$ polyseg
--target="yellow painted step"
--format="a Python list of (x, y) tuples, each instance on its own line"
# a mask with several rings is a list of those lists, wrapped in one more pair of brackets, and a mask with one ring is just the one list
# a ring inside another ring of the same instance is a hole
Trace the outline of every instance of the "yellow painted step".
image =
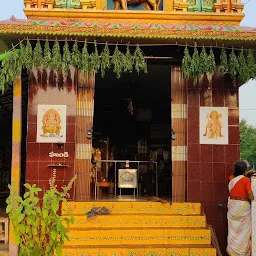
[(170, 205), (169, 203), (165, 204), (157, 202), (69, 202), (67, 207), (63, 204), (62, 211), (64, 215), (68, 212), (73, 215), (83, 215), (94, 207), (107, 207), (111, 212), (111, 214), (146, 214), (169, 215), (201, 215), (201, 203), (173, 203)]
[(65, 243), (65, 245), (71, 245), (75, 246), (84, 245), (92, 245), (96, 246), (111, 245), (124, 245), (122, 246), (131, 245), (147, 245), (154, 244), (159, 245), (196, 244), (211, 245), (211, 239), (210, 230), (204, 229), (129, 229), (125, 230), (121, 229), (117, 230), (110, 229), (108, 230), (89, 230), (83, 231), (71, 230), (68, 234), (70, 241)]
[(151, 228), (161, 228), (159, 227), (166, 228), (178, 227), (185, 228), (202, 228), (206, 227), (206, 216), (177, 216), (173, 215), (171, 216), (163, 215), (159, 216), (145, 215), (101, 215), (89, 219), (85, 216), (75, 216), (75, 224), (70, 225), (70, 229), (85, 229), (90, 228), (94, 229), (107, 228)]
[(211, 247), (192, 247), (194, 246), (186, 247), (165, 247), (167, 248), (161, 247), (157, 248), (157, 247), (150, 246), (145, 248), (131, 248), (127, 247), (123, 248), (110, 247), (104, 248), (63, 248), (63, 256), (216, 256), (216, 250)]

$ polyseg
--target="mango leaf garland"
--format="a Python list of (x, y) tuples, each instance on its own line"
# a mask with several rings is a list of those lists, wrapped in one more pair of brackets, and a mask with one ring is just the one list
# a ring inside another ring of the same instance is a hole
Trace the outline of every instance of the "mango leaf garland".
[(51, 48), (50, 50), (49, 42), (47, 39), (44, 46), (44, 56), (43, 63), (45, 68), (49, 68), (51, 67), (52, 57)]
[(130, 49), (129, 45), (127, 45), (125, 57), (126, 60), (125, 63), (124, 71), (127, 72), (132, 73), (134, 64), (134, 59), (130, 51)]
[(62, 55), (61, 57), (59, 42), (56, 40), (55, 40), (52, 51), (52, 63), (51, 65), (52, 69), (56, 70), (57, 72), (61, 71), (62, 65)]
[(33, 50), (31, 44), (29, 40), (27, 40), (27, 43), (25, 49), (25, 54), (24, 65), (28, 72), (30, 72), (32, 70), (33, 66)]
[(35, 47), (35, 48), (33, 52), (33, 67), (36, 68), (40, 67), (42, 64), (43, 56), (43, 52), (41, 46), (41, 44), (39, 40), (38, 39)]
[(145, 59), (143, 53), (138, 45), (137, 44), (133, 57), (134, 59), (135, 69), (139, 75), (140, 71), (141, 72), (147, 73), (147, 64)]
[(256, 79), (256, 63), (253, 52), (250, 48), (248, 51), (247, 58), (247, 65), (249, 72), (250, 79), (251, 78)]
[(232, 50), (229, 56), (229, 73), (232, 78), (232, 79), (236, 78), (239, 72), (239, 64), (233, 48), (232, 49)]
[(81, 69), (84, 74), (88, 72), (92, 72), (91, 71), (90, 56), (88, 52), (87, 44), (85, 41), (84, 46), (82, 50), (81, 63)]
[(191, 61), (191, 66), (192, 76), (194, 83), (194, 85), (196, 85), (198, 81), (200, 74), (201, 76), (200, 72), (200, 69), (198, 68), (200, 65), (200, 59), (197, 48), (195, 47), (194, 46), (194, 51)]
[(72, 53), (72, 65), (76, 68), (80, 69), (81, 65), (81, 53), (79, 49), (77, 41), (76, 41), (73, 46)]
[(244, 52), (245, 51), (241, 50), (239, 56), (238, 55), (239, 69), (238, 71), (239, 79), (241, 82), (247, 82), (250, 78), (250, 73), (247, 66), (246, 60), (244, 56)]
[(187, 79), (187, 80), (191, 78), (192, 74), (191, 61), (191, 57), (190, 55), (187, 47), (185, 47), (184, 54), (184, 56), (182, 60), (182, 68), (184, 75), (185, 79)]
[(111, 64), (112, 62), (113, 67), (113, 71), (115, 72), (118, 79), (121, 77), (121, 73), (123, 72), (124, 68), (124, 57), (123, 53), (120, 52), (117, 45), (116, 45), (114, 53), (112, 57)]
[(110, 52), (108, 46), (108, 44), (106, 43), (104, 48), (101, 54), (101, 59), (100, 66), (101, 72), (101, 76), (104, 77), (105, 75), (106, 70), (110, 68), (111, 64), (110, 59)]
[(96, 41), (94, 44), (94, 51), (91, 55), (90, 58), (91, 64), (95, 72), (98, 73), (98, 72), (101, 67), (101, 62), (100, 57), (98, 51)]
[(228, 73), (228, 59), (226, 51), (224, 48), (222, 48), (220, 58), (220, 68), (219, 68), (221, 76), (222, 75), (224, 75)]
[(70, 70), (69, 64), (70, 66), (71, 62), (71, 54), (69, 48), (69, 46), (67, 41), (66, 40), (63, 48), (63, 52), (62, 67), (64, 74), (68, 74)]

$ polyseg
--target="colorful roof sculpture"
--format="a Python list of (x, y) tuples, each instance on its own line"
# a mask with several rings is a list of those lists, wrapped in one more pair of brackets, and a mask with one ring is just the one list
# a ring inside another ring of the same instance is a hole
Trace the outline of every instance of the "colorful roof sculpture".
[(252, 41), (256, 41), (256, 28), (236, 26), (204, 25), (193, 25), (171, 24), (146, 24), (134, 22), (135, 23), (115, 22), (100, 22), (92, 21), (84, 22), (60, 20), (61, 21), (53, 20), (45, 20), (17, 19), (13, 16), (8, 20), (0, 21), (0, 34), (9, 34), (28, 35), (32, 34), (37, 35), (68, 36), (87, 36), (108, 37), (137, 38), (162, 39), (194, 39), (198, 40), (213, 39), (227, 41), (231, 40)]

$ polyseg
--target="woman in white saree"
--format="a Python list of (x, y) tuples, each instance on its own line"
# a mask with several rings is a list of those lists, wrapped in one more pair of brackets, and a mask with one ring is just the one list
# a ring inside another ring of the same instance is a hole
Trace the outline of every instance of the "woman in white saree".
[(247, 167), (245, 163), (240, 161), (235, 164), (235, 170), (234, 175), (230, 177), (229, 188), (228, 211), (227, 215), (228, 223), (228, 242), (227, 251), (228, 255), (233, 256), (250, 256), (251, 246), (251, 206), (250, 201), (254, 199), (251, 187), (250, 179), (244, 176)]

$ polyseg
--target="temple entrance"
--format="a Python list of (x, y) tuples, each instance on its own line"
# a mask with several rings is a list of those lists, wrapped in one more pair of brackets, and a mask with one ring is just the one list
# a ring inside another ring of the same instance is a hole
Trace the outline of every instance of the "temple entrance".
[[(158, 194), (160, 197), (171, 198), (172, 185), (171, 176), (171, 141), (170, 137), (171, 113), (170, 76), (171, 76), (170, 65), (166, 64), (161, 64), (152, 61), (148, 63), (148, 74), (123, 74), (119, 80), (113, 72), (108, 72), (104, 78), (99, 75), (96, 76), (95, 89), (95, 105), (93, 133), (93, 143), (94, 183), (97, 176), (97, 181), (103, 186), (98, 186), (98, 191), (102, 199), (107, 198), (113, 198), (113, 195), (131, 196), (135, 194), (139, 196), (150, 196)], [(136, 191), (130, 188), (122, 188), (120, 191), (120, 170), (137, 170), (138, 184)], [(101, 162), (97, 168), (97, 175), (95, 163), (100, 160), (111, 160), (107, 162)], [(91, 194), (96, 194), (93, 190)], [(92, 189), (96, 187), (93, 184)], [(114, 183), (116, 180), (116, 187)]]

